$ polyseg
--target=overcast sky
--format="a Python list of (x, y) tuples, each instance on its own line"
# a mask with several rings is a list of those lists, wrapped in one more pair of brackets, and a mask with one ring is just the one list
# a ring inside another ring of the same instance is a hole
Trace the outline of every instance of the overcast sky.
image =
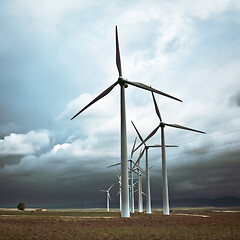
[[(118, 75), (115, 59), (115, 24), (118, 26), (123, 76), (131, 81), (136, 81), (144, 83), (183, 100), (183, 104), (163, 96), (155, 95), (163, 120), (169, 123), (175, 123), (204, 131), (207, 135), (176, 129), (165, 128), (166, 143), (178, 145), (178, 148), (167, 149), (167, 161), (170, 198), (240, 196), (240, 46), (240, 4), (238, 0), (193, 1), (135, 0), (131, 1), (39, 0), (0, 0), (0, 175), (0, 206), (16, 206), (18, 202), (24, 201), (27, 206), (82, 205), (86, 198), (89, 202), (105, 201), (105, 194), (97, 190), (109, 188), (113, 183), (112, 198), (117, 202), (118, 182), (117, 176), (120, 168), (106, 168), (110, 165), (120, 161), (120, 89), (118, 85), (111, 93), (71, 121), (72, 117), (91, 100), (117, 80)], [(136, 133), (131, 124), (132, 119), (144, 138), (157, 126), (158, 122), (150, 92), (130, 86), (126, 90), (127, 134), (129, 156)], [(161, 199), (162, 190), (160, 149), (151, 149), (149, 153), (150, 166), (155, 165), (151, 170), (151, 189), (153, 199)], [(159, 132), (148, 142), (152, 144), (160, 144)], [(141, 167), (145, 167), (144, 157), (141, 161)], [(139, 152), (135, 152), (134, 159), (138, 157)]]

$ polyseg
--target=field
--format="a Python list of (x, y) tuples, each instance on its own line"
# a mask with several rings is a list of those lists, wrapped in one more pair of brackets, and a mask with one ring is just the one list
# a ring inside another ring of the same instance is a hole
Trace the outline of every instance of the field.
[(45, 212), (27, 211), (16, 211), (4, 209), (0, 209), (0, 240), (11, 239), (15, 240), (22, 239), (52, 239), (56, 240), (67, 239), (122, 239), (210, 239), (240, 239), (240, 212), (233, 209), (235, 211), (225, 211), (221, 209), (218, 211), (214, 209), (173, 209), (170, 216), (163, 216), (161, 211), (154, 210), (152, 215), (135, 213), (131, 215), (131, 218), (121, 218), (119, 212), (113, 211), (108, 213), (103, 211), (57, 210), (50, 210)]

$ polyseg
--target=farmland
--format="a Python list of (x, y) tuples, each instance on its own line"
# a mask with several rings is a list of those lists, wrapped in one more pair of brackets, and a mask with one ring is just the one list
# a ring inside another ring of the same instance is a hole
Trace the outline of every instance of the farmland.
[(134, 213), (136, 214), (131, 214), (131, 218), (121, 218), (119, 211), (108, 212), (92, 210), (87, 211), (73, 210), (49, 210), (45, 212), (27, 211), (21, 211), (2, 209), (0, 211), (0, 239), (61, 239), (153, 239), (240, 239), (240, 212), (235, 209), (230, 209), (233, 211), (228, 211), (212, 209), (173, 209), (170, 216), (163, 216), (161, 211), (155, 210), (152, 215)]

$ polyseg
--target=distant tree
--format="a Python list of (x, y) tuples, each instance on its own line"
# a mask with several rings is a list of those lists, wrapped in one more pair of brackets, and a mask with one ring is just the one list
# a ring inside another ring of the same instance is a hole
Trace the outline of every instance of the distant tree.
[(17, 205), (17, 209), (20, 210), (25, 210), (25, 204), (24, 203), (20, 203)]

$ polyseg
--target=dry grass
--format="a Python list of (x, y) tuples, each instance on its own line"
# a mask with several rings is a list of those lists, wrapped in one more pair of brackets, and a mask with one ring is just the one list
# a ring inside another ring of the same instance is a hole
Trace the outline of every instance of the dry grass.
[[(38, 212), (0, 211), (0, 239), (52, 239), (56, 240), (69, 239), (132, 239), (196, 239), (240, 239), (240, 212), (215, 212), (211, 210), (179, 210), (172, 211), (171, 216), (163, 216), (161, 212), (157, 211), (150, 215), (134, 213), (131, 218), (120, 218), (120, 213), (116, 212), (109, 212), (111, 213), (88, 211), (89, 212), (77, 211), (56, 211)], [(202, 217), (206, 215), (210, 217)]]

